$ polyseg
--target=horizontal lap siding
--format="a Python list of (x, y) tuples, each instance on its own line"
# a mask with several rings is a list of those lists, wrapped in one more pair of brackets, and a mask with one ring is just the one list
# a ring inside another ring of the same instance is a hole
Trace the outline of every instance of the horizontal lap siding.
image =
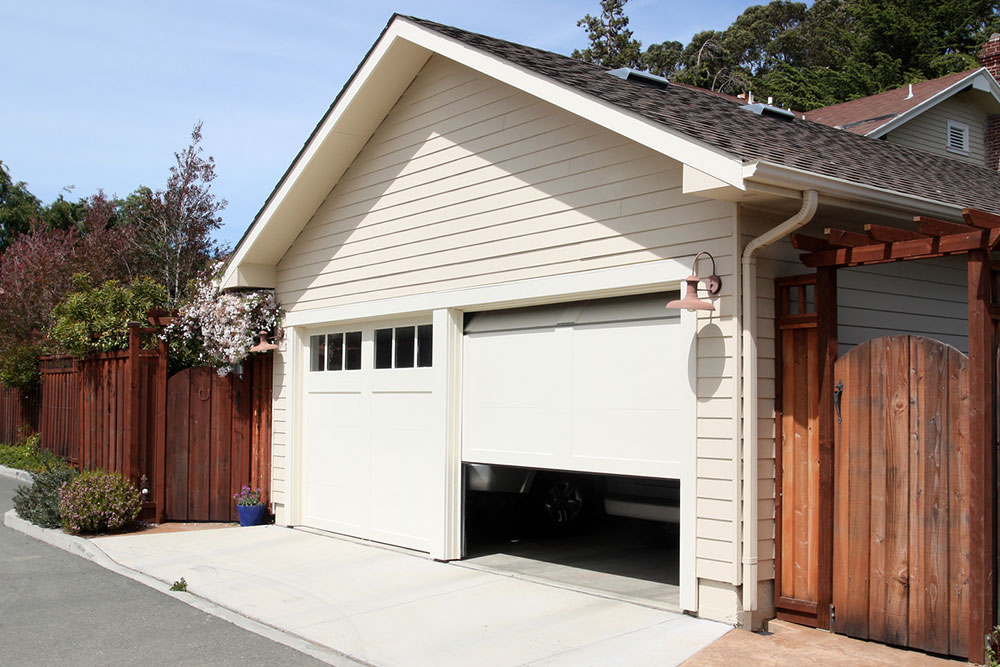
[[(472, 287), (628, 265), (711, 251), (724, 284), (715, 316), (699, 318), (698, 413), (698, 575), (732, 582), (735, 569), (734, 361), (732, 357), (735, 307), (735, 206), (682, 194), (680, 164), (573, 115), (436, 55), (429, 61), (310, 220), (278, 265), (277, 292), (282, 305), (291, 313), (364, 301)], [(276, 359), (274, 418), (274, 498), (283, 503), (287, 424), (285, 373), (280, 354)]]
[[(986, 113), (966, 94), (959, 94), (930, 109), (886, 135), (886, 140), (892, 143), (897, 143), (980, 166), (985, 166), (985, 133)], [(967, 156), (947, 150), (947, 120), (957, 121), (969, 125), (969, 138), (970, 154)]]

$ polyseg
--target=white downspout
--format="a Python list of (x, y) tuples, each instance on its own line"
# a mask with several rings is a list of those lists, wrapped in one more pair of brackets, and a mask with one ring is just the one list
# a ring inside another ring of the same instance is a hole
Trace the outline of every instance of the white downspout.
[(743, 337), (742, 372), (743, 492), (743, 611), (753, 611), (757, 609), (758, 576), (758, 515), (757, 511), (758, 467), (758, 372), (757, 327), (756, 255), (758, 251), (808, 223), (813, 217), (818, 207), (818, 196), (816, 190), (805, 190), (803, 194), (800, 210), (782, 223), (750, 241), (742, 253), (743, 300), (742, 309), (742, 333)]

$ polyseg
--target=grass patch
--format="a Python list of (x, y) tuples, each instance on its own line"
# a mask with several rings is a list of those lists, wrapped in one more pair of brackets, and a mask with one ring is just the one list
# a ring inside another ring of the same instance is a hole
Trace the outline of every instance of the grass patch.
[(0, 444), (0, 465), (36, 473), (54, 469), (69, 467), (65, 460), (54, 454), (39, 447), (40, 437), (37, 433), (24, 438), (19, 444)]

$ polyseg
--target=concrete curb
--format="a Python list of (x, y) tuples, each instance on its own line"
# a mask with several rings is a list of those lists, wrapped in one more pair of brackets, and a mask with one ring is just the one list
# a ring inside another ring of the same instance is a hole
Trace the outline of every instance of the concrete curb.
[(187, 592), (177, 592), (168, 590), (171, 582), (163, 581), (136, 570), (124, 566), (115, 561), (89, 540), (54, 529), (41, 528), (19, 517), (16, 510), (12, 509), (4, 514), (4, 525), (11, 529), (90, 561), (115, 573), (133, 580), (198, 609), (272, 641), (282, 644), (329, 664), (347, 667), (361, 667), (369, 665), (351, 658), (333, 649), (326, 647), (244, 616), (209, 600)]
[(10, 478), (16, 479), (23, 482), (32, 483), (33, 479), (29, 472), (0, 465), (0, 475)]

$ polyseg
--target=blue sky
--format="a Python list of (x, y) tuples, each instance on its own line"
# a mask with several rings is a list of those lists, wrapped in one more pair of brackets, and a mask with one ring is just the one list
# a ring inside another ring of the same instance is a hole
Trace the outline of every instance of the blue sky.
[[(598, 0), (411, 1), (251, 0), (33, 1), (0, 0), (0, 62), (4, 62), (3, 93), (0, 97), (0, 160), (44, 202), (52, 201), (67, 186), (73, 186), (72, 200), (102, 188), (109, 194), (126, 195), (140, 185), (163, 186), (175, 152), (187, 145), (192, 125), (202, 119), (205, 151), (217, 159), (216, 193), (229, 201), (219, 239), (234, 245), (334, 98), (395, 11), (566, 54), (587, 44), (584, 31), (574, 24), (585, 14), (599, 11)], [(724, 28), (751, 3), (746, 0), (702, 0), (698, 2), (631, 0), (626, 8), (636, 37), (646, 44), (669, 40), (687, 41), (698, 30)]]

